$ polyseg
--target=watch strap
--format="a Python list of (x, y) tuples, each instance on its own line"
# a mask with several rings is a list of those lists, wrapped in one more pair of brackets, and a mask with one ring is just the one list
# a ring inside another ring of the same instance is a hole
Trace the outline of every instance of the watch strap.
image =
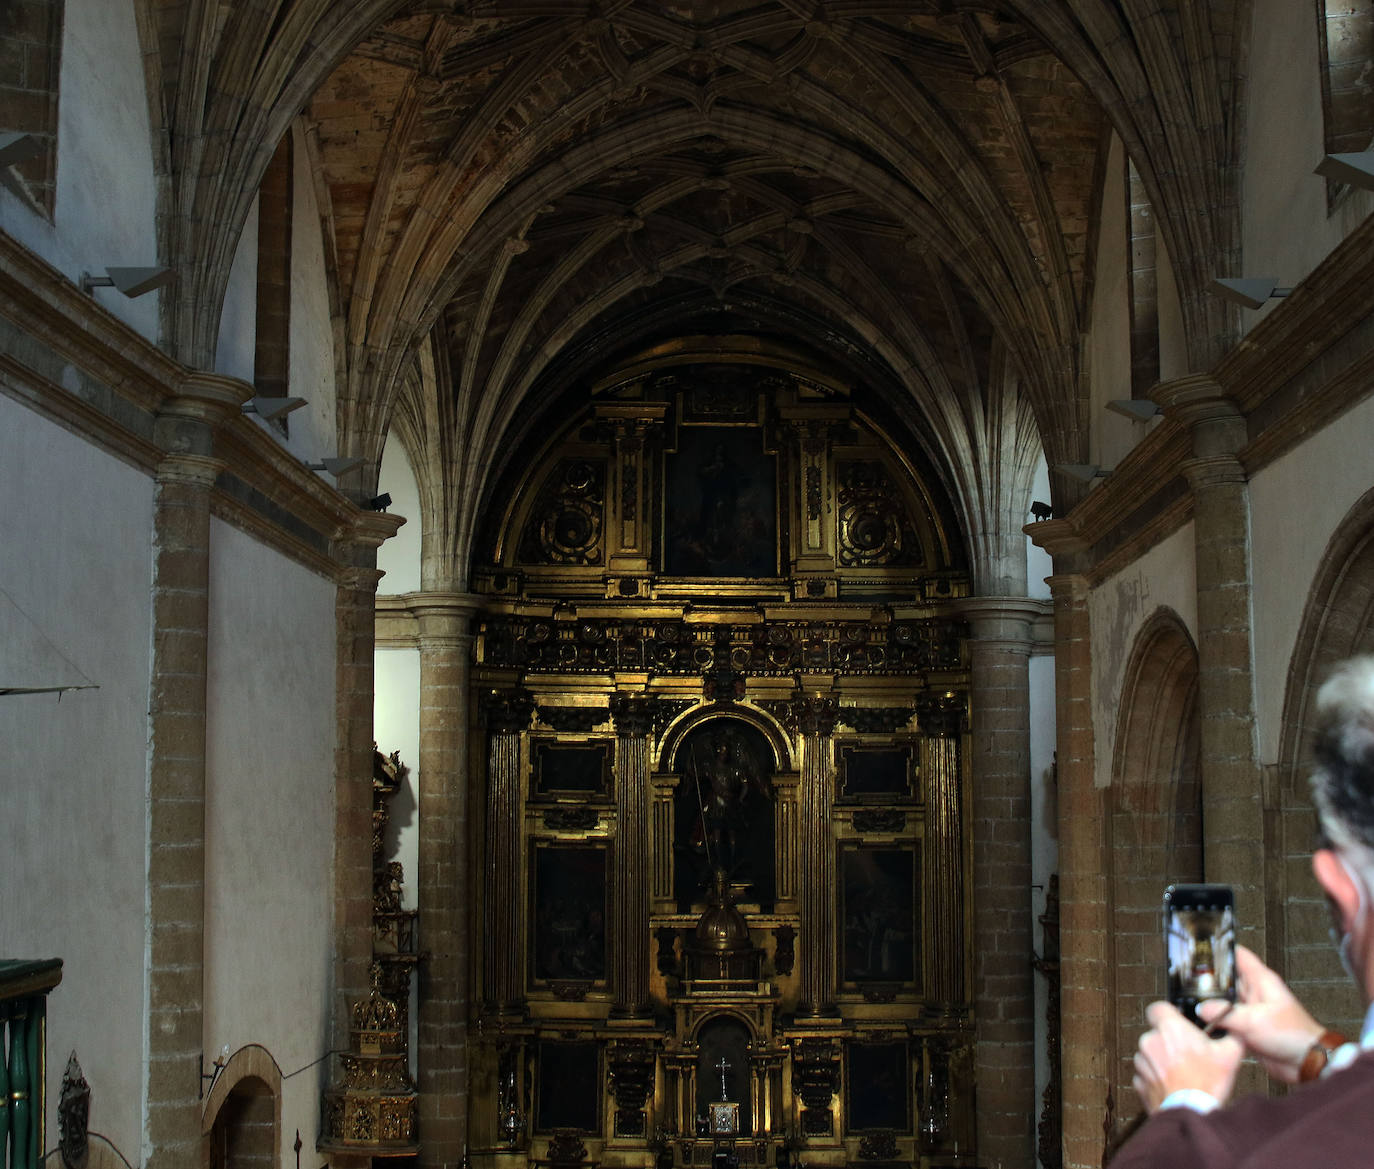
[(1326, 1067), (1331, 1057), (1337, 1049), (1348, 1042), (1344, 1035), (1329, 1029), (1323, 1032), (1308, 1050), (1299, 1069), (1298, 1079), (1300, 1083), (1306, 1083), (1318, 1078)]

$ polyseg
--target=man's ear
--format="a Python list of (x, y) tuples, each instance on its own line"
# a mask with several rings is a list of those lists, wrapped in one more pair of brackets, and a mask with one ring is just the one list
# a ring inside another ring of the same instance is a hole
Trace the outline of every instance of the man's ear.
[(1314, 874), (1328, 896), (1340, 912), (1342, 932), (1348, 933), (1353, 929), (1360, 906), (1360, 891), (1346, 866), (1332, 849), (1322, 848), (1314, 852), (1312, 860)]

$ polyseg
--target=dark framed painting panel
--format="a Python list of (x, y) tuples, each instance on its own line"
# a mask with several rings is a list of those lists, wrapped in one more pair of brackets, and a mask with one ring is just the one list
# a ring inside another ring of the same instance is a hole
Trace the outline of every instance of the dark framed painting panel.
[(757, 427), (681, 426), (677, 428), (678, 448), (665, 457), (664, 525), (664, 572), (672, 576), (777, 577), (780, 563), (776, 456), (763, 452), (763, 430)]
[(606, 979), (607, 961), (606, 923), (608, 916), (608, 846), (603, 843), (569, 845), (553, 842), (537, 842), (533, 851), (531, 893), (531, 938), (532, 972), (535, 983), (594, 983)]
[(866, 802), (915, 802), (917, 789), (916, 780), (917, 762), (913, 744), (898, 744), (889, 746), (842, 745), (839, 750), (837, 764), (837, 799)]
[(592, 1041), (546, 1041), (539, 1041), (536, 1049), (535, 1102), (535, 1130), (544, 1134), (566, 1129), (595, 1135), (601, 1131), (601, 1076), (599, 1044)]
[(842, 982), (861, 986), (872, 983), (910, 985), (918, 983), (920, 972), (918, 959), (920, 935), (918, 876), (920, 872), (918, 844), (899, 845), (846, 845), (840, 847), (840, 895), (839, 920), (841, 925), (840, 970)]
[(846, 1125), (849, 1132), (884, 1130), (908, 1133), (912, 1126), (912, 1095), (910, 1081), (910, 1054), (906, 1042), (849, 1042), (845, 1047)]
[(533, 744), (532, 775), (532, 795), (537, 798), (554, 798), (560, 796), (575, 796), (591, 800), (610, 799), (613, 768), (610, 744), (606, 741), (575, 743), (536, 740)]

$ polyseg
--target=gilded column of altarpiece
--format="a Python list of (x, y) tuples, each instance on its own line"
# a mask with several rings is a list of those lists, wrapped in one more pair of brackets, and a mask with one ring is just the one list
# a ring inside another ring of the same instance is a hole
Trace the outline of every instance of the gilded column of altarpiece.
[(490, 564), (475, 576), (489, 603), (479, 621), (475, 688), (486, 690), (484, 836), (476, 841), (480, 932), (469, 1129), (474, 1159), (493, 1164), (720, 1165), (927, 1165), (951, 1163), (956, 1142), (968, 1150), (970, 1094), (956, 1070), (969, 1030), (964, 631), (945, 606), (968, 592), (939, 504), (914, 465), (841, 387), (779, 369), (685, 361), (636, 371), (598, 386), (584, 414), (521, 466), (489, 533)]

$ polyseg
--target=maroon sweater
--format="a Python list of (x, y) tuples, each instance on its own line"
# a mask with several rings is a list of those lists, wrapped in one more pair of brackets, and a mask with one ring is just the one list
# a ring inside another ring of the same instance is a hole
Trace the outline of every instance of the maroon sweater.
[(1116, 1154), (1110, 1169), (1305, 1169), (1353, 1169), (1374, 1165), (1374, 1052), (1366, 1052), (1349, 1066), (1278, 1098), (1251, 1096), (1204, 1116), (1184, 1107), (1165, 1109), (1155, 1114)]

